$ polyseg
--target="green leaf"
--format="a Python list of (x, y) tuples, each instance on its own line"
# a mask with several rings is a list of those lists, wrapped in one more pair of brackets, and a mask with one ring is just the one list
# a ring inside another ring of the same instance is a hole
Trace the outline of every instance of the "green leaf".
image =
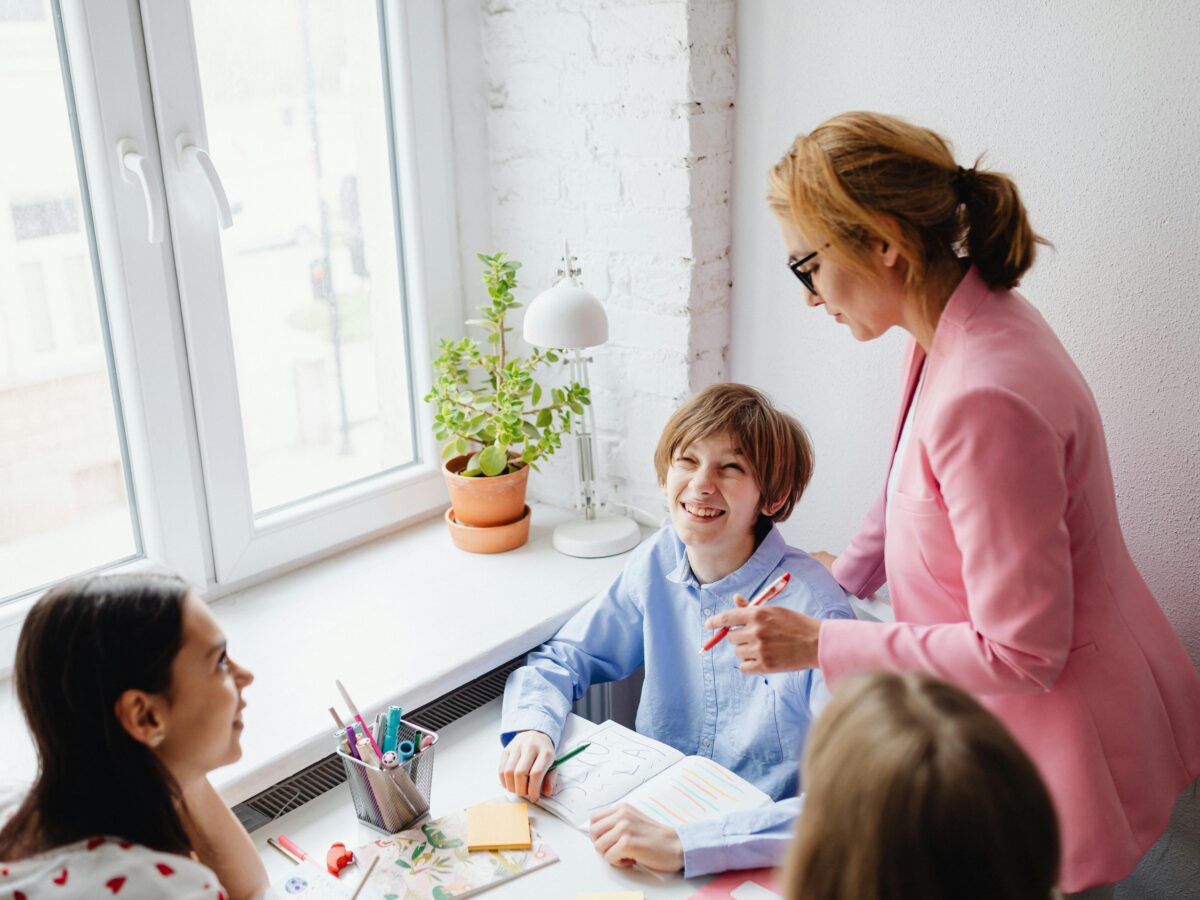
[(457, 454), (461, 455), (467, 451), (467, 443), (465, 439), (461, 438), (457, 438), (454, 443), (454, 448)]
[(584, 410), (582, 404), (574, 400), (570, 400), (568, 404), (573, 411), (577, 414), (583, 415)]
[(532, 392), (531, 403), (535, 406), (539, 403), (543, 392), (542, 388), (538, 383), (534, 383)]
[(448, 459), (455, 455), (455, 443), (447, 443), (442, 450), (442, 459)]
[(507, 454), (505, 449), (495, 444), (491, 444), (480, 452), (479, 457), (480, 467), (486, 476), (495, 476), (501, 474), (507, 466)]
[(538, 428), (526, 421), (522, 421), (521, 426), (523, 434), (536, 441), (540, 436)]
[(553, 418), (552, 411), (548, 409), (543, 409), (537, 414), (536, 425), (540, 428), (547, 428), (551, 423)]

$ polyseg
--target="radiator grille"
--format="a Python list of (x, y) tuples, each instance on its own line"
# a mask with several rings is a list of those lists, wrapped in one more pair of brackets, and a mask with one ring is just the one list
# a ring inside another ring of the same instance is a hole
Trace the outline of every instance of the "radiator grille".
[[(335, 753), (330, 755), (236, 806), (234, 812), (247, 830), (252, 831), (312, 800), (345, 781), (344, 768)], [(507, 676), (525, 662), (523, 655), (502, 665), (469, 683), (405, 715), (406, 719), (434, 731), (439, 731), (447, 725), (502, 695)]]

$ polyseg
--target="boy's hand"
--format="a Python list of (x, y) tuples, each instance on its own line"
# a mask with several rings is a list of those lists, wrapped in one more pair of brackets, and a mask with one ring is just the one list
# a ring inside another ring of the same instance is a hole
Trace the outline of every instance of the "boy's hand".
[(716, 629), (727, 626), (732, 629), (725, 639), (734, 645), (736, 655), (740, 661), (740, 670), (745, 674), (758, 674), (791, 671), (818, 667), (818, 640), (821, 621), (782, 607), (767, 605), (750, 608), (746, 599), (740, 595), (735, 595), (735, 602), (738, 608), (715, 615), (705, 623), (705, 628)]
[(684, 866), (683, 848), (675, 830), (654, 820), (627, 804), (620, 804), (594, 815), (591, 820), (589, 832), (596, 849), (610, 865), (628, 867), (636, 863), (654, 871), (665, 872), (679, 872)]
[(555, 758), (554, 746), (549, 736), (540, 731), (531, 730), (518, 733), (501, 752), (499, 774), (501, 783), (506, 790), (535, 803), (544, 794), (549, 797), (553, 790), (553, 773), (546, 775)]

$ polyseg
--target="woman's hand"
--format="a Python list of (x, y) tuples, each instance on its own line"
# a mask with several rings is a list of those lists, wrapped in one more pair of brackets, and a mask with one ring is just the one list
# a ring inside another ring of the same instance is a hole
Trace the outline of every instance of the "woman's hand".
[(553, 790), (553, 773), (547, 774), (555, 758), (554, 746), (549, 736), (539, 731), (529, 730), (518, 733), (501, 752), (499, 774), (501, 784), (506, 790), (535, 803), (543, 794), (549, 796)]
[(682, 845), (675, 830), (652, 819), (628, 804), (620, 804), (594, 815), (591, 820), (589, 832), (595, 848), (610, 865), (625, 867), (639, 864), (648, 869), (661, 872), (678, 872), (683, 868), (684, 858)]
[(768, 605), (749, 607), (748, 602), (742, 595), (735, 595), (735, 602), (738, 608), (721, 613), (709, 619), (704, 626), (713, 629), (728, 626), (732, 629), (725, 639), (733, 644), (743, 673), (750, 674), (791, 671), (818, 667), (818, 644), (820, 621), (789, 609)]
[(837, 556), (825, 551), (815, 551), (808, 554), (819, 562), (832, 574), (832, 568)]

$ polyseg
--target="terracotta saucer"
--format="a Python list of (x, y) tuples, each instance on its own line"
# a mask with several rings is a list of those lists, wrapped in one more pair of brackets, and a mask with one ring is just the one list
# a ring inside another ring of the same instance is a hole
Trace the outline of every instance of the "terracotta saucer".
[(476, 553), (498, 553), (514, 549), (524, 544), (528, 538), (531, 515), (530, 507), (526, 504), (521, 518), (514, 522), (502, 525), (487, 527), (474, 527), (461, 524), (455, 519), (453, 507), (446, 511), (444, 517), (450, 531), (453, 542), (461, 550)]

